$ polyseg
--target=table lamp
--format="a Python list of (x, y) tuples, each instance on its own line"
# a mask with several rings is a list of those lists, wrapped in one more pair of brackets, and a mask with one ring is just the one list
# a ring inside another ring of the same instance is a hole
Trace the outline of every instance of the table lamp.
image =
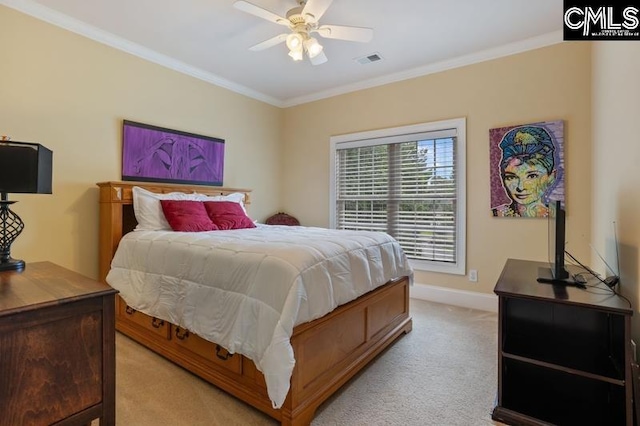
[(35, 143), (0, 141), (0, 271), (13, 270), (22, 270), (25, 266), (25, 261), (11, 258), (10, 249), (12, 244), (24, 228), (24, 223), (18, 215), (10, 209), (10, 205), (16, 202), (8, 200), (8, 193), (37, 193), (52, 194), (52, 151), (39, 144)]

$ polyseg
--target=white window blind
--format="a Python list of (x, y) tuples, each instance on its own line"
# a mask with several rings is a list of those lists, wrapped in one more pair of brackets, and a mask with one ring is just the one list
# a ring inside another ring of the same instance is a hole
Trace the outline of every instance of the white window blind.
[[(464, 218), (459, 207), (460, 185), (459, 159), (460, 131), (456, 126), (416, 133), (392, 134), (386, 136), (338, 141), (334, 144), (333, 155), (333, 227), (340, 229), (385, 231), (397, 239), (410, 259), (418, 262), (444, 265), (444, 271), (459, 272), (460, 264), (464, 265), (464, 250), (460, 245), (464, 240), (459, 233), (465, 229), (459, 225)], [(428, 267), (423, 269), (443, 270)]]

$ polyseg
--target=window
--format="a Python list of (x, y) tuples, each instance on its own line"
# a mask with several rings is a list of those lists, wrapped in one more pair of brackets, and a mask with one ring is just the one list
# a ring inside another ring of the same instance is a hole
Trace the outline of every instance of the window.
[(465, 274), (465, 130), (466, 122), (465, 118), (331, 137), (331, 227), (341, 229), (385, 231), (398, 240), (415, 269), (460, 274)]

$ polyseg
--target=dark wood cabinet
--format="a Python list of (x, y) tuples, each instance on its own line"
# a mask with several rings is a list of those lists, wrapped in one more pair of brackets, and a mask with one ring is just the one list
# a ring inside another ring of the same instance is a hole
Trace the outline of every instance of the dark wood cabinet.
[(508, 259), (494, 290), (499, 299), (498, 395), (492, 418), (511, 425), (633, 425), (630, 317), (633, 312), (629, 303), (603, 286), (597, 288), (589, 286), (585, 289), (538, 283), (539, 268), (549, 267), (546, 263)]
[(115, 352), (114, 299), (116, 291), (104, 284), (48, 262), (29, 263), (23, 271), (0, 271), (0, 425), (74, 425), (87, 424), (99, 417), (101, 425), (115, 425)]

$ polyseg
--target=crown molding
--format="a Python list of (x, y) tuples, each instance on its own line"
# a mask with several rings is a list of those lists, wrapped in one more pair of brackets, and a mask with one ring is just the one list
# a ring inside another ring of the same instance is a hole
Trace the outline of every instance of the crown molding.
[(0, 0), (1, 4), (41, 20), (125, 52), (165, 67), (237, 93), (281, 108), (286, 108), (327, 98), (410, 79), (503, 57), (560, 43), (563, 39), (561, 30), (467, 55), (436, 63), (351, 84), (341, 86), (307, 95), (282, 100), (265, 94), (185, 63), (112, 34), (53, 10), (31, 0)]
[(284, 100), (284, 107), (289, 107), (311, 102), (344, 94), (423, 76), (499, 58), (560, 43), (563, 41), (563, 32), (559, 30), (539, 36), (466, 55), (436, 63), (355, 83), (338, 87), (308, 95)]
[(0, 0), (1, 4), (41, 20), (125, 52), (165, 67), (254, 99), (279, 107), (283, 107), (283, 102), (279, 99), (264, 94), (180, 61), (122, 38), (46, 7), (30, 0)]

